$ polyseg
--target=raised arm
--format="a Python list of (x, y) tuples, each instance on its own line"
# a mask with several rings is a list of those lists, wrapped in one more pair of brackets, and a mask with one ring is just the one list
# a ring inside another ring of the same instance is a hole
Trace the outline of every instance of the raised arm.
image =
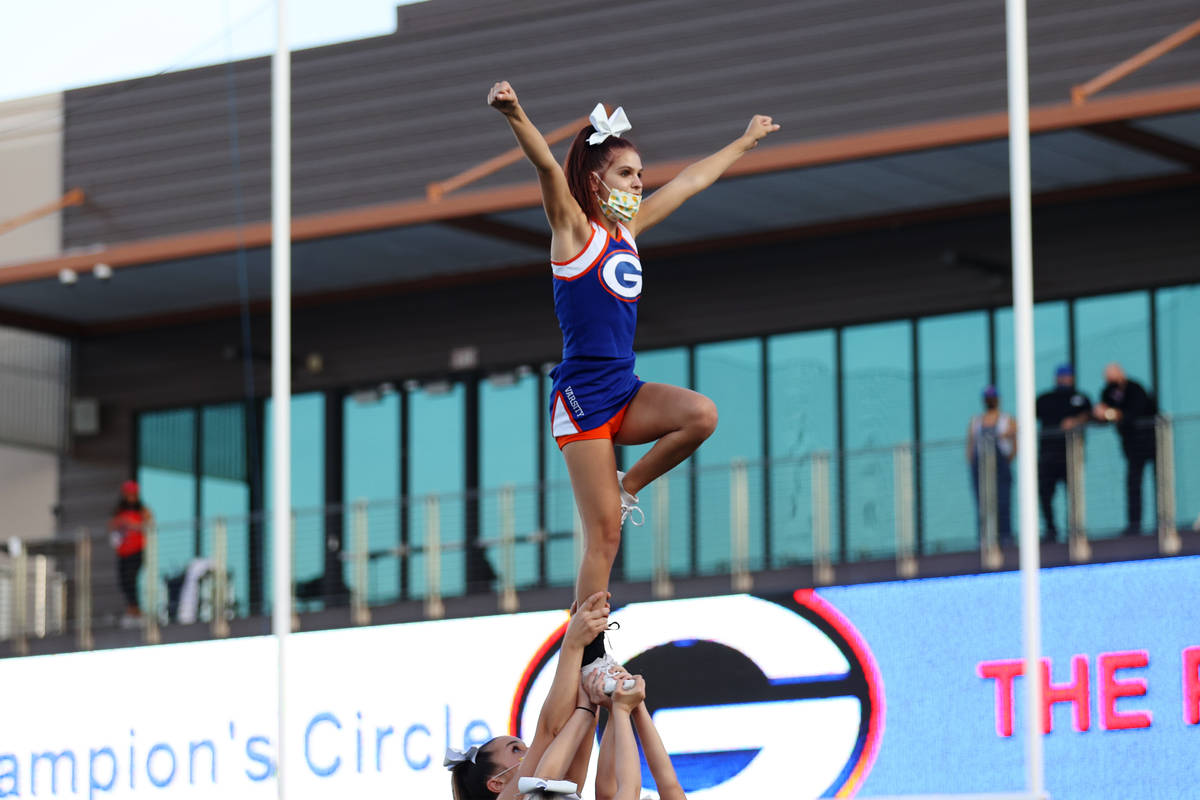
[(571, 716), (542, 756), (534, 773), (537, 777), (556, 780), (565, 779), (575, 783), (581, 794), (586, 775), (596, 723), (596, 707), (582, 685), (577, 689), (576, 706)]
[(609, 609), (607, 592), (597, 592), (589, 597), (571, 618), (564, 635), (558, 663), (550, 690), (540, 712), (533, 739), (518, 772), (519, 776), (533, 776), (544, 754), (572, 716), (578, 695), (582, 655), (585, 645), (606, 627)]
[(689, 198), (711, 185), (736, 161), (747, 152), (757, 146), (758, 142), (769, 133), (777, 130), (781, 127), (768, 116), (756, 115), (751, 120), (744, 134), (725, 147), (710, 156), (688, 166), (673, 179), (644, 200), (638, 214), (633, 221), (633, 232), (635, 236), (666, 218)]
[(679, 781), (668, 753), (660, 738), (650, 714), (644, 702), (633, 711), (632, 720), (641, 742), (642, 750), (656, 785), (660, 800), (686, 800), (686, 796)]
[(635, 685), (633, 689), (624, 690), (623, 685), (617, 687), (613, 695), (612, 709), (608, 724), (613, 730), (612, 737), (613, 752), (612, 766), (616, 779), (617, 787), (614, 800), (638, 800), (641, 793), (641, 771), (637, 745), (634, 737), (631, 720), (631, 713), (645, 698), (645, 685), (641, 676), (635, 676)]
[(591, 231), (586, 215), (570, 193), (565, 175), (541, 133), (530, 120), (520, 105), (515, 92), (506, 80), (493, 85), (488, 96), (488, 104), (505, 116), (521, 149), (537, 172), (545, 212), (553, 233), (551, 259), (565, 260), (575, 255), (584, 245)]

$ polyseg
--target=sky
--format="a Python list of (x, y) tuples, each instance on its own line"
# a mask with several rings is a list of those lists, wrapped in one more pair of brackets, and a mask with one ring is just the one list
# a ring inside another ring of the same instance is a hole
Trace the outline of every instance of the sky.
[[(0, 31), (0, 102), (154, 74), (270, 54), (275, 48), (276, 0), (19, 0), (6, 4)], [(392, 33), (395, 29), (395, 7), (415, 0), (287, 0), (288, 40), (292, 50)]]

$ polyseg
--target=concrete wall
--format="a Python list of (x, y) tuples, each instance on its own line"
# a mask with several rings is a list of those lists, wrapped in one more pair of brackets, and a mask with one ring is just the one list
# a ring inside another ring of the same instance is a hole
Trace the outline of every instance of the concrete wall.
[(24, 539), (41, 539), (53, 537), (56, 525), (54, 510), (57, 503), (59, 464), (58, 454), (0, 444), (0, 509), (4, 510), (0, 523), (0, 542), (16, 535)]
[[(63, 94), (58, 93), (0, 103), (0, 173), (3, 189), (0, 193), (0, 224), (60, 198), (64, 192), (62, 184), (62, 146)], [(61, 250), (62, 213), (54, 213), (0, 235), (0, 265), (56, 256)]]

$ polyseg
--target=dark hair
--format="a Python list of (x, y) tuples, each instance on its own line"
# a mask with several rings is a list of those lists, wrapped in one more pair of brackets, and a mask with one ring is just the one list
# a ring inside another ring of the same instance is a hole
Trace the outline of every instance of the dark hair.
[(451, 771), (453, 796), (455, 800), (494, 800), (499, 794), (489, 790), (487, 784), (489, 780), (498, 771), (498, 765), (493, 761), (491, 752), (484, 752), (490, 741), (478, 750), (474, 761), (465, 761), (455, 766)]
[(144, 505), (140, 499), (130, 501), (125, 498), (123, 493), (119, 499), (113, 514), (118, 514), (124, 511), (132, 510), (136, 511), (140, 511), (144, 510)]
[(564, 166), (564, 171), (570, 192), (589, 219), (600, 216), (599, 203), (590, 187), (589, 176), (593, 173), (602, 173), (612, 161), (617, 151), (627, 149), (638, 152), (636, 146), (627, 139), (614, 136), (610, 136), (600, 143), (595, 145), (588, 144), (587, 140), (590, 135), (596, 132), (594, 126), (586, 125), (576, 136), (568, 150)]

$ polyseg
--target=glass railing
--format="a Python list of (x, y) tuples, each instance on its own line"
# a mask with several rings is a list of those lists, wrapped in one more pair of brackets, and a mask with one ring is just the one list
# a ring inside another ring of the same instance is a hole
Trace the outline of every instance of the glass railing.
[[(650, 582), (655, 597), (671, 597), (680, 579), (727, 574), (731, 591), (749, 590), (760, 570), (796, 569), (796, 580), (813, 586), (833, 583), (847, 564), (894, 561), (897, 577), (921, 575), (921, 559), (942, 554), (978, 553), (978, 570), (999, 569), (1017, 528), (1016, 465), (1000, 464), (989, 446), (973, 467), (964, 440), (952, 440), (754, 461), (676, 469), (641, 492), (644, 527), (626, 526), (612, 580)], [(369, 624), (378, 607), (409, 602), (428, 618), (445, 616), (447, 598), (494, 593), (499, 611), (518, 611), (525, 589), (572, 586), (584, 541), (568, 484), (554, 482), (293, 510), (291, 526), (295, 609), (298, 614), (346, 608), (349, 625)], [(95, 647), (97, 633), (123, 627), (140, 629), (147, 643), (161, 641), (165, 625), (204, 625), (217, 637), (230, 635), (235, 622), (271, 611), (271, 518), (269, 513), (159, 524), (149, 531), (139, 581), (140, 618), (126, 615), (107, 530), (83, 530), (38, 542), (13, 539), (0, 557), (0, 640), (12, 640), (16, 653), (29, 652), (30, 639), (73, 635), (79, 649)], [(1200, 530), (1200, 416), (1161, 419), (1125, 438), (1110, 426), (1088, 426), (1039, 445), (1042, 475), (1062, 474), (1047, 507), (1073, 562), (1090, 560), (1093, 542), (1126, 534), (1157, 536), (1159, 553), (1180, 552), (1182, 531)], [(1127, 468), (1144, 460), (1139, 523), (1129, 522)]]

